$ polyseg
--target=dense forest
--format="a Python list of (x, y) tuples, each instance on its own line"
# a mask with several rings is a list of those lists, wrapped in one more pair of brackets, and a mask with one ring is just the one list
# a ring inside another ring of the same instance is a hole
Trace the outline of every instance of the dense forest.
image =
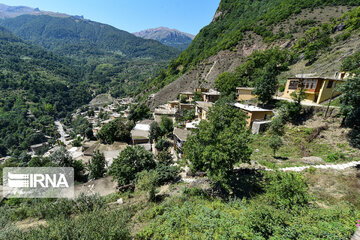
[(40, 143), (45, 140), (45, 135), (52, 137), (56, 135), (56, 130), (53, 122), (55, 118), (63, 117), (74, 109), (88, 102), (92, 98), (87, 84), (81, 83), (81, 76), (79, 72), (71, 63), (71, 60), (60, 57), (28, 43), (15, 36), (5, 29), (0, 28), (0, 70), (0, 140), (0, 155), (4, 155), (12, 152), (16, 150), (26, 150), (30, 145)]

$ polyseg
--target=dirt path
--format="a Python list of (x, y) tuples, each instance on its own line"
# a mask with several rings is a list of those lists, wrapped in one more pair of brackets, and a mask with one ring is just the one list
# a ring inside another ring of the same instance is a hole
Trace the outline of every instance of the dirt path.
[[(340, 170), (344, 170), (348, 168), (354, 167), (358, 165), (360, 165), (360, 161), (356, 161), (352, 162), (341, 164), (322, 165), (308, 166), (298, 167), (294, 167), (282, 168), (278, 170), (285, 171), (291, 171), (300, 172), (306, 169), (312, 168), (321, 169), (329, 169)], [(269, 170), (268, 168), (267, 170)]]
[[(298, 167), (294, 167), (280, 168), (277, 170), (282, 171), (287, 171), (300, 172), (310, 168), (321, 169), (325, 169), (344, 170), (353, 167), (360, 166), (360, 161), (355, 161), (351, 162), (342, 164), (338, 164), (320, 165), (306, 166)], [(197, 178), (189, 177), (183, 177), (187, 175), (183, 174), (182, 179), (183, 182), (188, 183), (192, 183), (197, 181)], [(275, 170), (263, 167), (259, 167), (258, 170), (273, 171)], [(239, 167), (234, 168), (237, 169), (244, 169), (243, 167), (239, 168)]]
[(61, 142), (65, 143), (66, 141), (65, 136), (65, 132), (63, 127), (60, 121), (55, 121), (55, 126), (56, 124), (59, 133), (61, 137), (59, 138)]

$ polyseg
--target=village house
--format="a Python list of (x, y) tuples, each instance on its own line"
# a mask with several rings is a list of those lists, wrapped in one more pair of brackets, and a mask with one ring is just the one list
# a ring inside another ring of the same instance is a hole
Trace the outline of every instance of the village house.
[(195, 105), (194, 104), (184, 103), (180, 103), (179, 106), (180, 106), (180, 110), (190, 110), (195, 108)]
[(162, 117), (166, 117), (174, 121), (172, 122), (175, 122), (176, 117), (177, 109), (169, 109), (167, 105), (164, 105), (166, 106), (160, 107), (155, 109), (153, 115), (155, 121), (159, 123), (161, 122), (162, 118)]
[(180, 151), (178, 152), (182, 153), (182, 149), (188, 137), (191, 133), (191, 131), (185, 129), (175, 128), (173, 132), (174, 140), (174, 149)]
[(150, 126), (152, 122), (155, 122), (152, 120), (144, 120), (137, 123), (131, 132), (132, 145), (138, 145), (142, 146), (146, 149), (150, 151), (151, 149), (151, 145), (149, 136), (150, 130)]
[(208, 102), (198, 101), (196, 103), (195, 112), (195, 116), (199, 117), (198, 118), (198, 120), (207, 120), (207, 115), (209, 111), (210, 107), (212, 107), (213, 103), (212, 102)]
[(304, 90), (305, 94), (305, 100), (307, 100), (319, 104), (325, 101), (330, 99), (331, 97), (335, 97), (341, 94), (338, 90), (337, 87), (345, 82), (346, 77), (346, 73), (336, 74), (334, 77), (321, 77), (310, 75), (297, 75), (296, 77), (290, 78), (288, 80), (285, 87), (284, 94), (282, 97), (288, 99), (292, 99), (291, 94), (296, 91)]
[(245, 113), (247, 117), (246, 122), (247, 120), (247, 126), (251, 127), (254, 122), (257, 121), (262, 121), (270, 119), (273, 115), (273, 111), (271, 110), (265, 109), (255, 106), (251, 105), (247, 105), (239, 103), (235, 103), (233, 106), (240, 109)]
[(253, 94), (254, 88), (246, 87), (237, 87), (236, 90), (237, 97), (237, 101), (248, 101), (254, 98), (256, 98), (257, 97)]
[(179, 95), (179, 99), (186, 98), (186, 99), (188, 102), (192, 102), (194, 96), (194, 92), (180, 92)]
[(219, 99), (221, 94), (220, 93), (220, 92), (213, 90), (209, 90), (208, 92), (204, 92), (202, 93), (203, 97), (203, 101), (206, 102), (210, 102), (214, 103), (215, 102)]
[(177, 100), (173, 100), (175, 101), (169, 101), (168, 104), (168, 108), (171, 109), (176, 109), (176, 111), (179, 107), (180, 102)]
[(204, 93), (205, 92), (209, 92), (209, 89), (207, 88), (196, 88), (195, 87), (194, 92)]
[(43, 143), (32, 145), (31, 144), (30, 148), (33, 153), (35, 153), (40, 150), (44, 147), (48, 146), (49, 145), (48, 142), (43, 142)]

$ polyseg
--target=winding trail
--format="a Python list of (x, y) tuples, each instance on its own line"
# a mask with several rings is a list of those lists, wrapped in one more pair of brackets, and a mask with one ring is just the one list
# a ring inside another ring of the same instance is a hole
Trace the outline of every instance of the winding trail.
[[(278, 170), (281, 171), (285, 171), (300, 172), (310, 168), (321, 169), (332, 169), (341, 171), (352, 167), (360, 166), (360, 161), (355, 161), (351, 162), (340, 164), (319, 165), (306, 166), (296, 167), (279, 168)], [(187, 175), (184, 174), (182, 177), (182, 181), (186, 183), (189, 183), (196, 182), (197, 178), (191, 177), (183, 177)], [(262, 170), (269, 171), (274, 171), (274, 169), (271, 169), (264, 167), (253, 168), (249, 167), (248, 169)], [(233, 169), (245, 169), (242, 167), (237, 167)]]
[(360, 165), (360, 161), (354, 161), (352, 162), (341, 164), (321, 165), (307, 166), (298, 167), (294, 167), (282, 168), (278, 170), (285, 171), (291, 171), (300, 172), (307, 169), (311, 168), (322, 169), (326, 169), (343, 170)]

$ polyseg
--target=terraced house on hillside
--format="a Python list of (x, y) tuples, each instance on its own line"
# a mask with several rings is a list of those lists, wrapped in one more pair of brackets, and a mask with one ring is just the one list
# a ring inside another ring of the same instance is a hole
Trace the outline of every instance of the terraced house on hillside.
[(283, 97), (288, 99), (292, 99), (291, 97), (291, 93), (304, 89), (305, 93), (305, 100), (311, 101), (318, 104), (330, 99), (331, 97), (335, 97), (341, 94), (338, 88), (341, 84), (345, 82), (349, 74), (343, 73), (336, 73), (334, 77), (323, 77), (311, 75), (298, 75), (293, 78), (289, 78), (286, 84), (284, 93)]

